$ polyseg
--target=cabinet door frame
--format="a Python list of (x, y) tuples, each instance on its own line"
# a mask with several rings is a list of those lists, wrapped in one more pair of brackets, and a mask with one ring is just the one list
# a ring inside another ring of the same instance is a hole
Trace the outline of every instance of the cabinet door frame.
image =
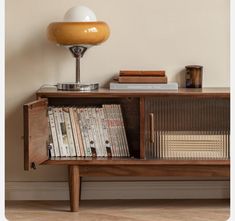
[(23, 107), (24, 119), (24, 169), (26, 170), (35, 169), (35, 164), (40, 164), (49, 159), (48, 152), (48, 116), (47, 112), (48, 106), (48, 99), (44, 98), (26, 104), (25, 103)]

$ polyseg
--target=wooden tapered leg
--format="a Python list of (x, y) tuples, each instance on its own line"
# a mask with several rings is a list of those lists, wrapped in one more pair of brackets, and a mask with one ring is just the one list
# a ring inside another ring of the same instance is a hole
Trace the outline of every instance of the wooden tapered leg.
[(75, 165), (70, 165), (68, 166), (69, 172), (69, 184), (70, 200), (70, 204), (71, 212), (77, 212), (79, 208), (80, 192), (80, 181), (79, 166)]

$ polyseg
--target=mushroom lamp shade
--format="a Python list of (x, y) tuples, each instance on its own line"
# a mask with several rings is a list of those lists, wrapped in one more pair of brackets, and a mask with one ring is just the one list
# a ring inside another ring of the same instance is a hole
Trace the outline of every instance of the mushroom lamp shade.
[(88, 48), (102, 43), (108, 39), (110, 32), (108, 25), (102, 21), (97, 21), (96, 16), (93, 11), (88, 8), (84, 6), (80, 6), (69, 9), (64, 16), (64, 21), (60, 22), (54, 22), (49, 25), (47, 29), (48, 39), (53, 42), (60, 45), (67, 47), (76, 59), (76, 82), (68, 83), (58, 83), (56, 87), (60, 90), (89, 90), (87, 91), (98, 89), (99, 86), (98, 83), (91, 83), (85, 84), (80, 82), (80, 59), (84, 54)]

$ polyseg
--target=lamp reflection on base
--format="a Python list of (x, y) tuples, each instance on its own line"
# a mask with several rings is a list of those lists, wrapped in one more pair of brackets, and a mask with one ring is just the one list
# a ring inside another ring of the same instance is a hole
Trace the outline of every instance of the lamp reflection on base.
[(88, 91), (97, 90), (99, 88), (99, 84), (97, 83), (91, 84), (75, 83), (59, 83), (57, 84), (57, 88), (58, 90), (69, 91)]

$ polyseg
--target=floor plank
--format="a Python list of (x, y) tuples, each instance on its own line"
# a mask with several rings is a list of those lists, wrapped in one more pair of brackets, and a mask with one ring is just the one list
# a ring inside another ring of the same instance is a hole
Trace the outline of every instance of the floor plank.
[(155, 221), (153, 220), (162, 221), (224, 221), (228, 219), (229, 215), (229, 200), (111, 200), (113, 201), (105, 200), (101, 201), (81, 201), (80, 210), (78, 213), (73, 213), (69, 212), (69, 201), (6, 201), (6, 216), (9, 221), (47, 221), (55, 219), (58, 221), (67, 221), (65, 220), (73, 221), (77, 220), (82, 221)]

